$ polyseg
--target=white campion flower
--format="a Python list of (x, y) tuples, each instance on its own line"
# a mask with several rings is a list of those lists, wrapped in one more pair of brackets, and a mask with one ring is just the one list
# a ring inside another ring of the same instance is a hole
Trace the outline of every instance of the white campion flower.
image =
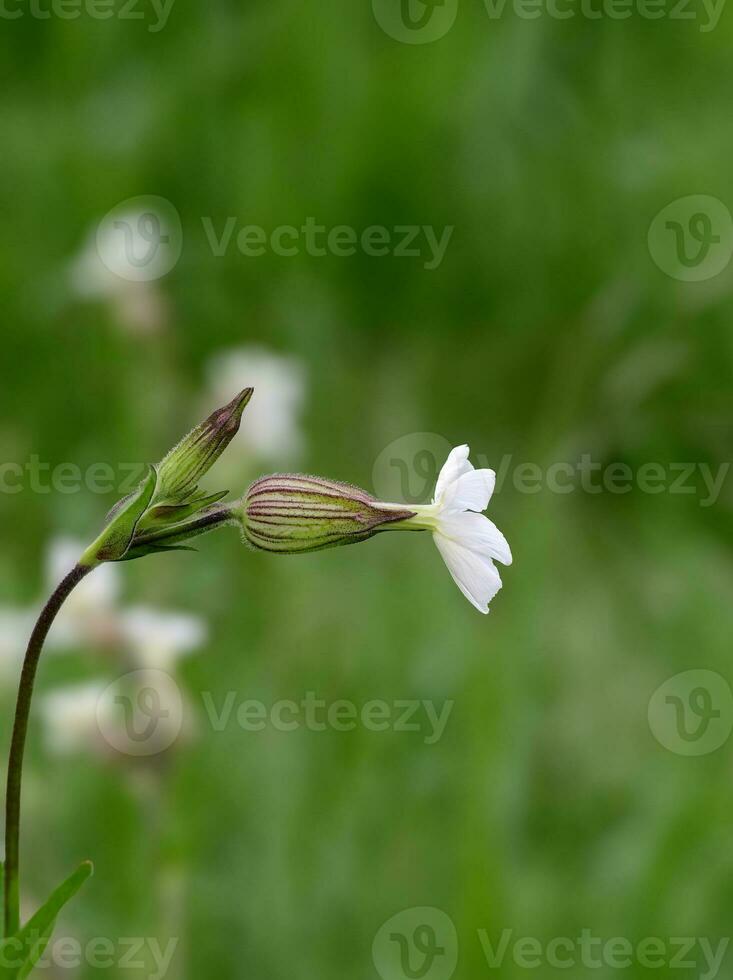
[[(432, 504), (410, 506), (417, 515), (405, 522), (406, 526), (430, 530), (436, 545), (451, 575), (464, 596), (483, 614), (489, 613), (489, 603), (502, 587), (502, 581), (494, 562), (498, 561), (507, 566), (512, 564), (512, 554), (505, 537), (483, 513), (488, 506), (495, 487), (496, 473), (490, 469), (476, 470), (470, 462), (468, 445), (462, 445), (452, 450), (438, 477)], [(403, 510), (405, 505), (389, 505)]]
[(274, 475), (255, 481), (241, 500), (232, 506), (232, 513), (241, 523), (245, 540), (256, 549), (282, 554), (305, 553), (363, 541), (382, 531), (393, 530), (430, 531), (451, 575), (463, 594), (482, 613), (489, 612), (489, 604), (502, 585), (494, 560), (509, 565), (512, 561), (511, 551), (502, 533), (481, 513), (487, 507), (495, 486), (495, 472), (488, 469), (476, 470), (469, 461), (469, 447), (465, 445), (452, 450), (438, 477), (433, 503), (426, 505), (383, 503), (356, 487), (323, 478), (289, 474)]
[(138, 668), (171, 671), (179, 658), (191, 653), (205, 644), (208, 632), (205, 622), (198, 616), (174, 612), (161, 611), (145, 606), (135, 606), (124, 610), (120, 615), (120, 626), (121, 638), (128, 645)]
[(216, 354), (208, 364), (210, 399), (217, 404), (230, 398), (232, 391), (251, 386), (257, 393), (249, 405), (241, 423), (240, 430), (231, 445), (262, 460), (276, 462), (297, 459), (301, 454), (305, 440), (301, 423), (301, 417), (305, 401), (307, 386), (304, 366), (298, 358), (278, 354), (259, 346), (245, 346)]
[(69, 283), (74, 294), (83, 301), (101, 300), (109, 304), (122, 328), (134, 334), (154, 333), (165, 326), (168, 316), (165, 300), (153, 280), (157, 278), (155, 266), (150, 269), (150, 279), (139, 281), (129, 275), (129, 255), (145, 255), (151, 242), (140, 234), (144, 214), (134, 211), (118, 216), (118, 224), (128, 229), (128, 238), (108, 222), (103, 222), (90, 233), (84, 245), (69, 267)]

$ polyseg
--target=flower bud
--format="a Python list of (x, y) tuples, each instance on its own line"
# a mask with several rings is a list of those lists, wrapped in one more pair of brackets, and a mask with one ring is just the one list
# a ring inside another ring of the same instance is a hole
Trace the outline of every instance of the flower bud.
[(395, 523), (415, 516), (413, 511), (380, 503), (365, 492), (350, 485), (315, 477), (285, 474), (266, 477), (255, 482), (235, 510), (242, 524), (245, 539), (255, 548), (272, 552), (293, 553), (308, 552), (362, 541)]
[(227, 405), (215, 411), (187, 435), (164, 459), (158, 467), (158, 487), (155, 500), (167, 499), (176, 502), (184, 499), (192, 493), (198, 481), (213, 465), (227, 447), (238, 430), (243, 412), (253, 393), (253, 388), (245, 388)]

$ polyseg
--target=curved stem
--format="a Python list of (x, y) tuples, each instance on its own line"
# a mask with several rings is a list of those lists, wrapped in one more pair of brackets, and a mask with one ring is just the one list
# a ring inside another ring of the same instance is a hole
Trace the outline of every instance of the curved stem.
[(63, 603), (80, 581), (91, 571), (93, 566), (77, 565), (64, 579), (52, 595), (40, 615), (29, 640), (20, 680), (8, 767), (6, 805), (4, 894), (5, 902), (4, 926), (6, 938), (14, 935), (19, 927), (19, 837), (22, 769), (29, 715), (37, 669), (44, 642), (51, 626)]

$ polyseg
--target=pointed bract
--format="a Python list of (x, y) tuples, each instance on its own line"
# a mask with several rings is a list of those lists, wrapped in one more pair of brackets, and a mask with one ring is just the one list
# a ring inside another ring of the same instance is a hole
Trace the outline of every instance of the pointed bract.
[(193, 493), (200, 478), (206, 474), (227, 447), (238, 431), (244, 409), (252, 397), (253, 391), (252, 387), (244, 389), (226, 405), (216, 410), (206, 419), (197, 426), (175, 447), (170, 451), (159, 465), (159, 485), (156, 494), (156, 502), (163, 501), (174, 503), (182, 502)]
[(125, 499), (124, 505), (114, 516), (94, 543), (89, 547), (80, 560), (80, 564), (92, 566), (111, 561), (117, 561), (123, 558), (130, 547), (140, 522), (155, 494), (158, 478), (156, 469), (150, 465), (147, 477), (136, 491)]
[(148, 476), (138, 489), (117, 503), (108, 514), (106, 528), (81, 559), (82, 564), (94, 565), (106, 562), (128, 560), (163, 551), (186, 550), (184, 542), (232, 519), (227, 505), (215, 506), (229, 491), (221, 491), (208, 494), (198, 489), (197, 482), (211, 467), (227, 447), (238, 430), (243, 411), (253, 394), (253, 388), (245, 388), (226, 405), (214, 412), (182, 440), (157, 467), (151, 467)]

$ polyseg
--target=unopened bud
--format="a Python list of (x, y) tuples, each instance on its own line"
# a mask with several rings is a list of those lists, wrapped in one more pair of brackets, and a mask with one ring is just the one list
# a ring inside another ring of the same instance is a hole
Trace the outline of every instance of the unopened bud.
[(245, 538), (255, 548), (272, 552), (291, 553), (308, 552), (362, 541), (398, 522), (414, 517), (414, 511), (381, 503), (362, 490), (347, 484), (314, 477), (297, 475), (274, 475), (255, 481), (235, 511), (241, 521)]
[(229, 444), (239, 428), (242, 414), (253, 393), (253, 388), (246, 388), (227, 405), (215, 411), (187, 435), (164, 459), (158, 467), (159, 479), (156, 500), (182, 500), (192, 492), (199, 480), (213, 465)]

